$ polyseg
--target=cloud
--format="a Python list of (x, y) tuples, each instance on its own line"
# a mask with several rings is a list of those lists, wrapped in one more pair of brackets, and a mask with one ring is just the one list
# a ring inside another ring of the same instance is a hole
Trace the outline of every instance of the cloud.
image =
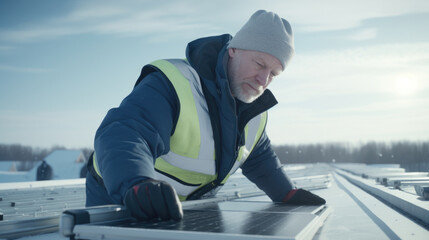
[(395, 82), (398, 77), (411, 77), (420, 84), (419, 91), (423, 91), (429, 89), (427, 62), (429, 62), (429, 56), (425, 53), (429, 52), (429, 43), (416, 43), (410, 44), (389, 44), (365, 47), (350, 48), (345, 50), (334, 50), (314, 52), (296, 55), (292, 61), (288, 69), (277, 79), (272, 83), (272, 88), (281, 101), (288, 102), (299, 101), (317, 96), (334, 96), (340, 93), (345, 95), (368, 94), (382, 94), (395, 92)]
[[(270, 86), (280, 104), (270, 111), (270, 122), (268, 126), (268, 132), (273, 142), (277, 144), (284, 143), (305, 143), (325, 141), (346, 141), (353, 142), (373, 140), (385, 141), (394, 139), (401, 140), (427, 140), (429, 115), (429, 87), (427, 65), (429, 61), (429, 43), (414, 43), (412, 44), (388, 44), (375, 46), (351, 48), (339, 51), (321, 51), (298, 55), (292, 62), (289, 69), (277, 79)], [(394, 80), (405, 77), (413, 79), (418, 86), (414, 94), (405, 96), (398, 93)]]
[[(429, 132), (427, 125), (429, 118), (429, 111), (426, 106), (429, 104), (429, 99), (419, 97), (408, 99), (382, 99), (381, 101), (371, 102), (365, 101), (365, 96), (361, 96), (363, 104), (359, 106), (344, 106), (340, 108), (327, 109), (323, 108), (317, 109), (317, 101), (313, 101), (314, 107), (310, 109), (290, 106), (282, 107), (276, 107), (269, 113), (269, 123), (267, 126), (267, 131), (271, 139), (274, 144), (297, 143), (334, 142), (341, 142), (358, 143), (361, 141), (391, 141), (396, 140), (427, 141)], [(346, 101), (348, 100), (339, 98), (337, 101)]]
[(81, 147), (92, 147), (93, 143), (93, 139), (100, 120), (105, 113), (101, 111), (81, 111), (65, 110), (53, 111), (23, 112), (18, 110), (6, 111), (0, 110), (0, 132), (3, 132), (0, 136), (0, 142), (5, 143), (13, 143), (18, 142), (25, 145), (30, 145), (40, 147), (50, 147), (56, 145), (62, 145), (70, 148)]
[(86, 34), (117, 35), (124, 36), (160, 34), (171, 33), (177, 37), (177, 33), (184, 34), (189, 34), (196, 31), (209, 31), (217, 27), (205, 24), (203, 20), (194, 18), (193, 9), (189, 4), (171, 3), (168, 8), (161, 6), (150, 8), (150, 4), (137, 1), (130, 5), (123, 5), (116, 2), (103, 2), (103, 6), (90, 2), (89, 4), (85, 2), (74, 9), (68, 14), (60, 18), (53, 18), (49, 21), (41, 23), (37, 23), (25, 28), (0, 31), (0, 39), (4, 41), (15, 42), (26, 42), (49, 39), (73, 35)]
[(360, 41), (372, 39), (376, 37), (377, 35), (377, 29), (371, 28), (369, 29), (363, 29), (358, 31), (354, 33), (349, 35), (347, 38), (347, 39), (355, 41)]
[(295, 2), (275, 1), (278, 6), (282, 2), (283, 7), (275, 6), (272, 4), (273, 9), (286, 18), (291, 20), (292, 24), (302, 31), (318, 31), (341, 30), (349, 29), (357, 27), (365, 20), (370, 19), (396, 16), (414, 13), (418, 13), (429, 12), (429, 2), (424, 0), (413, 0), (409, 1), (393, 0), (387, 2), (382, 0), (372, 0), (350, 1), (335, 0), (319, 1), (303, 0)]
[(130, 10), (119, 5), (113, 6), (106, 5), (102, 5), (97, 7), (93, 6), (80, 6), (76, 9), (72, 11), (67, 15), (63, 17), (58, 19), (58, 21), (65, 22), (76, 22), (89, 21), (101, 19), (105, 19), (119, 17), (123, 16), (128, 14)]
[[(322, 31), (348, 29), (357, 27), (366, 19), (401, 15), (419, 12), (429, 12), (429, 2), (424, 0), (405, 1), (397, 0), (387, 2), (380, 0), (345, 1), (338, 0), (316, 1), (305, 0), (293, 2), (277, 0), (264, 3), (257, 1), (249, 1), (244, 4), (240, 1), (213, 1), (196, 4), (190, 1), (163, 1), (159, 2), (133, 1), (120, 2), (112, 1), (103, 1), (103, 3), (91, 1), (78, 1), (73, 9), (67, 14), (60, 18), (54, 18), (49, 21), (31, 23), (31, 26), (24, 28), (0, 31), (0, 40), (16, 42), (32, 41), (85, 33), (124, 35), (158, 34), (162, 35), (171, 32), (177, 35), (180, 31), (180, 36), (197, 34), (201, 35), (216, 32), (234, 32), (244, 23), (255, 10), (260, 9), (274, 10), (282, 16), (291, 21), (295, 29), (303, 31)], [(368, 39), (375, 34), (374, 29), (355, 34), (354, 39)]]
[(43, 73), (50, 72), (53, 70), (41, 68), (37, 68), (19, 67), (15, 66), (7, 65), (0, 64), (0, 71), (8, 71), (17, 72), (34, 73)]
[(15, 49), (15, 47), (9, 46), (0, 46), (0, 53), (3, 52), (8, 52)]
[(53, 26), (49, 27), (45, 27), (36, 27), (27, 29), (19, 30), (7, 30), (0, 32), (1, 36), (0, 39), (4, 41), (13, 42), (28, 42), (40, 40), (50, 39), (63, 36), (78, 34), (83, 33), (82, 29), (80, 30), (75, 28), (69, 27), (59, 27)]

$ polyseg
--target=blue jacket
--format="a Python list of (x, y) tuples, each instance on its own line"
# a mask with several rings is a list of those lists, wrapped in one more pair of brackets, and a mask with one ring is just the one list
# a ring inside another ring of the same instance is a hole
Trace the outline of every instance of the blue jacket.
[[(95, 150), (97, 154), (98, 165), (104, 182), (104, 186), (100, 185), (90, 173), (87, 177), (87, 206), (114, 204), (122, 204), (122, 199), (128, 189), (137, 183), (148, 178), (154, 178), (154, 162), (156, 158), (169, 152), (170, 137), (174, 131), (180, 110), (177, 96), (171, 83), (159, 72), (150, 72), (147, 67), (144, 67), (134, 89), (122, 102), (118, 108), (114, 108), (109, 111), (98, 129), (95, 138)], [(215, 136), (217, 170), (219, 179), (223, 179), (228, 173), (234, 163), (237, 156), (239, 147), (244, 144), (244, 127), (250, 119), (274, 106), (277, 102), (271, 92), (267, 89), (262, 96), (252, 103), (248, 104), (240, 101), (231, 96), (224, 63), (224, 57), (227, 52), (226, 47), (231, 38), (229, 34), (225, 35), (203, 38), (190, 42), (187, 47), (186, 54), (188, 60), (192, 67), (199, 73), (202, 84), (207, 88), (205, 93)], [(279, 161), (272, 149), (265, 131), (260, 140), (242, 167), (243, 174), (265, 192), (272, 200), (277, 202), (281, 201), (292, 188), (292, 184), (282, 169)]]

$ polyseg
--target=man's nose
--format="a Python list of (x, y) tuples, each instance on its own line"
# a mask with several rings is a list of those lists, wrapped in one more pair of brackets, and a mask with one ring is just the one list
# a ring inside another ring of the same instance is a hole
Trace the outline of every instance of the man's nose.
[(270, 75), (269, 71), (260, 71), (258, 74), (256, 79), (257, 79), (258, 84), (264, 87), (266, 87), (269, 83)]

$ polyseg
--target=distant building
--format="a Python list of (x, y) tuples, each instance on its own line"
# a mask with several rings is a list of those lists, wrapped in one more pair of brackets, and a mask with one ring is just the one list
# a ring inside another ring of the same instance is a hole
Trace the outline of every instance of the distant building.
[(53, 171), (52, 167), (48, 164), (47, 165), (46, 161), (42, 161), (42, 165), (41, 163), (37, 168), (36, 179), (37, 181), (48, 180), (52, 180), (53, 178)]
[[(69, 179), (80, 178), (81, 174), (82, 168), (84, 168), (86, 163), (85, 158), (82, 151), (78, 150), (55, 150), (44, 159), (45, 163), (51, 167), (52, 171), (52, 175), (51, 180), (65, 179)], [(41, 165), (37, 166), (41, 168)]]

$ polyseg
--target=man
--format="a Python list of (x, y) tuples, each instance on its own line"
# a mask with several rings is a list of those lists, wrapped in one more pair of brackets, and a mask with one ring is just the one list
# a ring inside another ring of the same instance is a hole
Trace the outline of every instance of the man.
[(265, 131), (265, 127), (267, 115), (266, 111), (277, 103), (271, 92), (266, 89), (273, 79), (285, 70), (294, 52), (293, 36), (290, 24), (275, 13), (258, 10), (233, 38), (228, 34), (198, 39), (188, 44), (186, 52), (187, 60), (173, 59), (156, 61), (143, 67), (133, 91), (123, 101), (120, 106), (109, 111), (98, 130), (95, 139), (95, 152), (88, 165), (89, 171), (87, 178), (87, 206), (111, 204), (125, 204), (136, 218), (141, 219), (159, 218), (166, 219), (181, 219), (183, 215), (180, 200), (189, 200), (212, 196), (240, 166), (243, 174), (261, 189), (274, 201), (289, 204), (317, 205), (326, 203), (323, 199), (305, 190), (295, 189), (282, 169), (279, 161), (272, 149)]

